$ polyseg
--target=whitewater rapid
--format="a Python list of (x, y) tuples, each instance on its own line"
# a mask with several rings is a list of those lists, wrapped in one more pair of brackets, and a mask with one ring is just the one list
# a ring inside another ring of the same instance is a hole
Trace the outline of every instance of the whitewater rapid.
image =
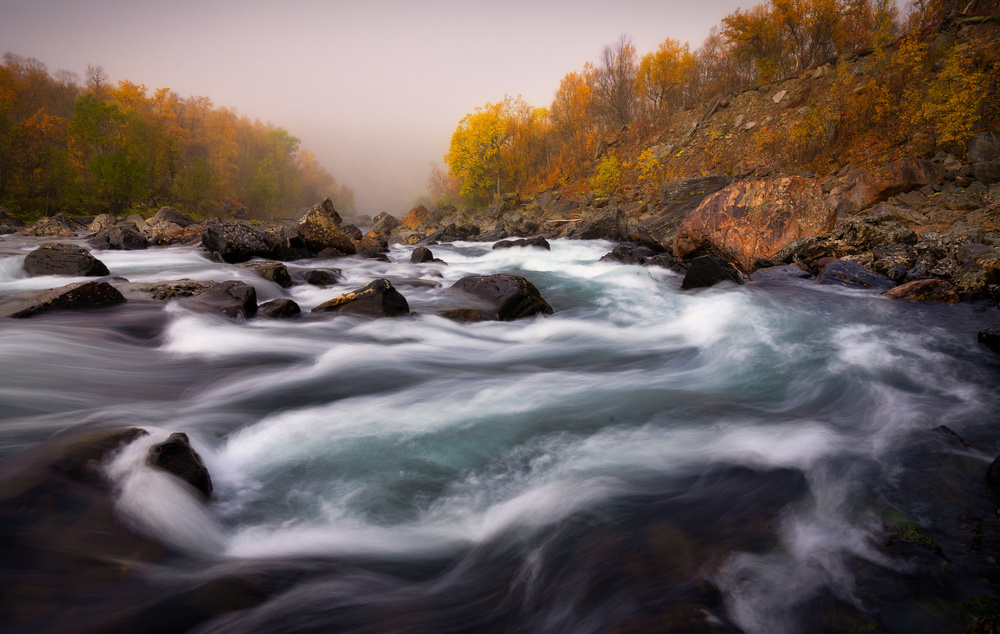
[[(653, 581), (665, 593), (689, 578), (704, 578), (722, 593), (715, 615), (748, 632), (802, 631), (805, 605), (825, 592), (864, 611), (870, 608), (856, 589), (856, 562), (904, 574), (907, 564), (880, 551), (888, 508), (929, 525), (933, 514), (905, 490), (908, 451), (932, 428), (945, 424), (975, 446), (983, 470), (1000, 447), (994, 425), (1000, 364), (976, 343), (975, 332), (998, 321), (995, 307), (901, 304), (869, 292), (818, 286), (810, 280), (762, 275), (749, 285), (681, 292), (679, 276), (669, 270), (600, 262), (612, 242), (555, 240), (551, 249), (491, 249), (489, 244), (459, 243), (430, 247), (444, 263), (410, 264), (408, 247), (392, 247), (389, 263), (353, 258), (289, 263), (289, 269), (339, 268), (344, 279), (333, 287), (295, 286), (287, 290), (189, 247), (96, 253), (114, 275), (136, 282), (183, 278), (253, 283), (261, 301), (287, 296), (307, 310), (378, 277), (387, 277), (406, 298), (415, 316), (374, 320), (345, 316), (316, 319), (234, 321), (169, 304), (50, 315), (0, 324), (0, 459), (7, 459), (57, 433), (89, 427), (139, 426), (151, 431), (106, 466), (120, 515), (130, 526), (212, 566), (272, 567), (275, 562), (349, 560), (367, 571), (396, 570), (387, 577), (344, 576), (333, 589), (304, 582), (242, 614), (203, 624), (203, 631), (265, 630), (291, 613), (314, 615), (288, 631), (320, 626), (378, 632), (361, 614), (414, 604), (437, 614), (417, 621), (431, 631), (446, 623), (540, 631), (608, 631), (634, 610), (642, 581), (612, 582), (604, 599), (594, 599), (574, 562), (590, 533), (623, 535), (637, 525), (660, 536), (681, 571)], [(511, 272), (528, 278), (554, 308), (554, 315), (512, 322), (453, 323), (436, 313), (457, 306), (445, 289), (464, 275)], [(176, 431), (186, 432), (211, 473), (216, 492), (206, 508), (170, 477), (144, 464), (145, 449)], [(77, 281), (83, 278), (27, 278), (19, 270), (28, 242), (8, 247), (0, 261), (0, 296)], [(473, 600), (503, 604), (477, 622), (439, 597), (458, 588)], [(417, 582), (398, 570), (424, 569)], [(336, 596), (337, 610), (316, 600)]]

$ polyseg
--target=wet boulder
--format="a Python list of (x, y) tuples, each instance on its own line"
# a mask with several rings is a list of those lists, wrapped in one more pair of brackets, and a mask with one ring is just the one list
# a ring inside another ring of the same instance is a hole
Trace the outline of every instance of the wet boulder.
[(545, 238), (540, 236), (531, 238), (499, 241), (494, 244), (492, 248), (494, 250), (509, 248), (525, 248), (530, 247), (551, 250), (551, 246)]
[(686, 290), (696, 288), (710, 287), (722, 282), (731, 282), (741, 286), (744, 282), (739, 272), (728, 260), (714, 254), (695, 257), (690, 263), (689, 267), (682, 281), (681, 288)]
[(825, 265), (817, 280), (820, 284), (845, 286), (846, 287), (886, 290), (893, 288), (895, 285), (892, 280), (885, 276), (871, 271), (858, 263), (846, 260), (838, 260)]
[(255, 257), (264, 258), (269, 258), (276, 247), (273, 240), (265, 231), (245, 223), (233, 221), (211, 225), (205, 228), (202, 233), (202, 247), (210, 253), (216, 254), (222, 261), (232, 264), (245, 262)]
[(333, 249), (345, 255), (352, 255), (357, 252), (354, 242), (341, 229), (342, 220), (329, 197), (325, 200), (309, 209), (298, 222), (297, 229), (299, 235), (304, 241), (311, 252), (317, 253), (327, 249)]
[(323, 303), (313, 308), (311, 312), (331, 312), (360, 315), (375, 317), (394, 317), (409, 314), (409, 308), (405, 297), (396, 290), (388, 279), (379, 278), (360, 288)]
[(648, 260), (656, 255), (653, 249), (645, 245), (633, 243), (626, 243), (614, 247), (611, 252), (601, 257), (600, 262), (614, 262), (631, 265), (644, 265)]
[(993, 352), (1000, 354), (1000, 326), (996, 326), (991, 328), (979, 331), (978, 336), (978, 342)]
[(109, 271), (105, 264), (92, 255), (85, 249), (77, 245), (60, 243), (46, 243), (28, 254), (25, 259), (23, 265), (24, 270), (31, 276), (50, 275), (81, 276), (101, 276), (108, 275)]
[(884, 295), (892, 299), (915, 301), (925, 301), (951, 303), (961, 301), (955, 286), (946, 280), (936, 279), (923, 279), (909, 282), (886, 291)]
[(817, 181), (800, 177), (786, 177), (777, 179), (742, 181), (731, 185), (705, 198), (699, 206), (684, 219), (677, 231), (673, 246), (673, 255), (683, 258), (691, 257), (707, 250), (715, 251), (730, 259), (744, 271), (752, 271), (757, 259), (767, 259), (794, 240), (825, 233), (834, 227), (835, 212), (826, 202), (820, 185)]
[(185, 306), (193, 311), (224, 315), (232, 319), (245, 318), (249, 319), (255, 315), (257, 310), (256, 291), (252, 286), (236, 280), (230, 280), (214, 284), (208, 289), (199, 294), (179, 300)]
[(98, 233), (88, 241), (89, 245), (95, 248), (118, 250), (140, 250), (148, 248), (149, 240), (132, 222), (115, 226)]
[(291, 287), (293, 283), (287, 268), (283, 263), (271, 260), (257, 260), (238, 264), (239, 267), (252, 271), (261, 277), (276, 283), (280, 286), (286, 288)]
[(454, 293), (463, 293), (477, 301), (476, 307), (483, 316), (504, 321), (510, 321), (540, 314), (552, 314), (553, 309), (544, 299), (534, 285), (523, 277), (506, 273), (484, 276), (468, 276), (462, 278), (448, 289)]
[(121, 292), (106, 282), (88, 281), (75, 283), (39, 292), (19, 296), (6, 301), (0, 307), (0, 315), (23, 318), (54, 311), (103, 308), (117, 305), (127, 301)]
[(434, 257), (432, 251), (426, 247), (420, 246), (415, 248), (411, 254), (411, 263), (419, 263), (442, 262)]
[(340, 269), (314, 269), (306, 271), (303, 275), (303, 279), (306, 284), (317, 286), (324, 286), (336, 284), (343, 278)]
[(206, 499), (211, 495), (213, 488), (210, 476), (200, 457), (191, 445), (188, 436), (184, 433), (172, 433), (165, 442), (153, 445), (148, 449), (147, 462), (152, 466), (166, 471), (185, 482), (199, 492)]
[(287, 319), (295, 317), (301, 313), (301, 309), (297, 303), (289, 299), (282, 298), (269, 301), (258, 306), (257, 316), (269, 319)]

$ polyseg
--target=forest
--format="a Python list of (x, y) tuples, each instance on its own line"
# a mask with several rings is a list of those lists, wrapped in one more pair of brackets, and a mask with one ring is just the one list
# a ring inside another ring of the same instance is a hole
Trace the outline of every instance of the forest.
[(166, 87), (150, 91), (144, 85), (122, 80), (113, 85), (102, 67), (89, 65), (83, 83), (74, 72), (60, 71), (50, 75), (44, 62), (7, 52), (0, 67), (0, 205), (27, 220), (58, 211), (69, 214), (124, 213), (169, 205), (196, 215), (227, 215), (248, 207), (256, 217), (279, 219), (330, 195), (340, 210), (354, 210), (354, 191), (338, 182), (289, 131), (239, 114), (233, 109), (216, 105), (207, 97), (182, 98)]
[[(429, 178), (430, 193), (437, 205), (483, 205), (494, 199), (554, 188), (610, 194), (626, 185), (692, 175), (671, 172), (663, 157), (644, 152), (605, 151), (605, 140), (626, 134), (635, 139), (653, 139), (670, 126), (676, 113), (833, 62), (836, 73), (830, 99), (805, 103), (795, 124), (758, 128), (753, 153), (773, 156), (788, 170), (838, 168), (847, 158), (863, 164), (865, 153), (874, 156), (890, 147), (922, 155), (940, 150), (961, 151), (977, 123), (995, 130), (1000, 123), (1000, 80), (995, 57), (971, 56), (960, 48), (942, 45), (937, 38), (942, 28), (957, 21), (993, 20), (1000, 6), (998, 0), (918, 0), (901, 9), (893, 0), (773, 0), (726, 16), (696, 51), (686, 42), (665, 39), (656, 50), (640, 56), (627, 34), (603, 48), (597, 60), (564, 75), (548, 108), (533, 107), (515, 96), (481, 106), (460, 120), (444, 159), (447, 171), (435, 168)], [(863, 77), (846, 61), (863, 55), (874, 59), (875, 72)]]

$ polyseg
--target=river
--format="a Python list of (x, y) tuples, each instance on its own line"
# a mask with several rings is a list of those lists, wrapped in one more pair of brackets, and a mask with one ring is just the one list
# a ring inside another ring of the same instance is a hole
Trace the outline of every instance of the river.
[[(54, 555), (33, 554), (29, 563), (0, 561), (3, 583), (63, 587), (59, 594), (3, 594), (8, 631), (145, 630), (343, 632), (865, 631), (862, 626), (902, 632), (954, 630), (958, 604), (996, 593), (982, 577), (961, 569), (925, 583), (916, 546), (889, 547), (894, 526), (918, 527), (953, 565), (968, 549), (949, 526), (959, 512), (989, 518), (997, 504), (981, 480), (1000, 447), (1000, 361), (976, 342), (976, 332), (1000, 321), (995, 307), (898, 303), (868, 291), (816, 285), (812, 280), (762, 273), (751, 284), (681, 292), (679, 275), (667, 270), (598, 262), (611, 242), (555, 240), (551, 249), (490, 249), (491, 244), (457, 243), (430, 247), (445, 263), (410, 264), (410, 247), (392, 247), (389, 263), (353, 258), (288, 263), (292, 271), (336, 266), (345, 278), (334, 287), (280, 287), (190, 247), (94, 252), (115, 275), (131, 280), (238, 279), (255, 285), (259, 301), (287, 296), (308, 309), (381, 276), (390, 279), (417, 316), (374, 320), (341, 315), (238, 322), (165, 304), (128, 304), (98, 311), (65, 312), (0, 323), (0, 466), (16, 466), (52, 440), (80, 430), (138, 426), (150, 431), (102, 467), (118, 521), (166, 546), (165, 553), (131, 566), (127, 582), (108, 582), (94, 593), (62, 577), (83, 574)], [(554, 308), (554, 315), (511, 322), (454, 323), (435, 314), (457, 304), (445, 289), (464, 275), (511, 272), (528, 278)], [(142, 460), (148, 447), (176, 431), (186, 432), (211, 473), (215, 491), (208, 505)], [(10, 237), (0, 244), (0, 295), (67, 284), (79, 278), (24, 277), (20, 262), (38, 240)], [(252, 597), (229, 609), (196, 607), (190, 589)], [(21, 618), (10, 602), (34, 602), (43, 613)], [(48, 506), (18, 510), (29, 522), (45, 522)], [(964, 448), (932, 429), (944, 424), (970, 444)], [(38, 547), (64, 554), (67, 544)]]

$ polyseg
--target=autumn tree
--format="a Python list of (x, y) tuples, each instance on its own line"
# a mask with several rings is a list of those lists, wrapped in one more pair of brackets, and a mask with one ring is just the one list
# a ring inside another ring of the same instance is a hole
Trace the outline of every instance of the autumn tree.
[(694, 75), (696, 62), (694, 56), (689, 49), (689, 45), (668, 38), (658, 46), (657, 52), (645, 55), (640, 63), (636, 81), (636, 93), (647, 102), (654, 114), (663, 114), (669, 109), (676, 108), (683, 104)]
[(634, 118), (636, 103), (635, 87), (638, 70), (638, 62), (635, 49), (629, 36), (622, 34), (616, 41), (604, 47), (599, 58), (594, 76), (594, 93), (598, 116), (604, 130), (616, 129), (630, 124)]

